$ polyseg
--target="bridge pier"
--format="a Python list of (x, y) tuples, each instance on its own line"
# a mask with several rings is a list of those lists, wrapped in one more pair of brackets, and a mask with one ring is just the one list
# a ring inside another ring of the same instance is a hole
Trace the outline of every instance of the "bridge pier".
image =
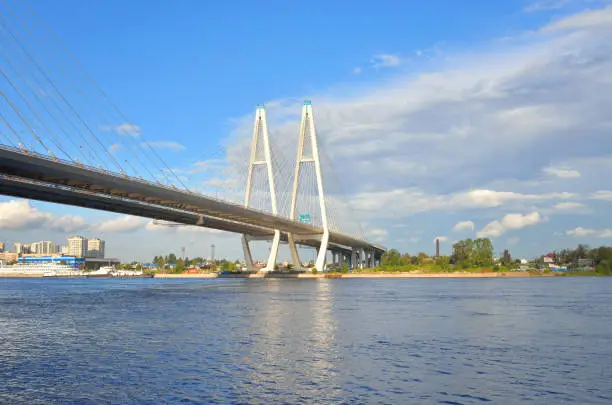
[(358, 252), (359, 258), (359, 268), (363, 269), (363, 268), (367, 267), (365, 265), (366, 256), (365, 253), (365, 249), (361, 248)]
[(295, 238), (293, 234), (289, 233), (287, 236), (291, 256), (291, 260), (295, 270), (301, 270), (302, 266), (297, 248)]
[(245, 260), (245, 264), (247, 268), (247, 271), (251, 272), (254, 271), (254, 267), (252, 255), (251, 250), (249, 244), (248, 236), (246, 235), (242, 235), (241, 242), (242, 240), (242, 246)]

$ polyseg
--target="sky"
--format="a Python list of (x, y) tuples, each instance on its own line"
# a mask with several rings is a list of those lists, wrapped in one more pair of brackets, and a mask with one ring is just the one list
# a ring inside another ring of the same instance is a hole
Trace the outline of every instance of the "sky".
[[(530, 257), (582, 243), (598, 246), (612, 243), (612, 217), (607, 215), (612, 204), (612, 117), (608, 108), (612, 99), (612, 3), (601, 0), (426, 1), (326, 2), (291, 3), (283, 2), (121, 1), (29, 0), (30, 5), (129, 120), (112, 126), (117, 133), (123, 124), (138, 129), (138, 140), (150, 144), (186, 184), (198, 190), (240, 200), (240, 189), (228, 191), (228, 184), (242, 183), (244, 175), (193, 170), (213, 161), (245, 162), (256, 104), (265, 103), (273, 142), (285, 168), (294, 158), (302, 100), (312, 100), (320, 143), (327, 157), (324, 175), (351, 208), (351, 221), (358, 222), (369, 240), (409, 253), (434, 252), (434, 240), (440, 237), (442, 253), (449, 254), (454, 241), (469, 237), (491, 237), (497, 254), (508, 248), (516, 257)], [(150, 260), (155, 254), (178, 253), (183, 245), (188, 256), (209, 256), (211, 243), (216, 245), (216, 257), (241, 258), (239, 236), (191, 227), (159, 227), (144, 219), (2, 196), (0, 200), (0, 237), (4, 242), (50, 240), (62, 243), (73, 233), (107, 240), (107, 255), (125, 260)], [(119, 144), (108, 145), (109, 153), (121, 153)], [(254, 251), (263, 260), (265, 244)]]

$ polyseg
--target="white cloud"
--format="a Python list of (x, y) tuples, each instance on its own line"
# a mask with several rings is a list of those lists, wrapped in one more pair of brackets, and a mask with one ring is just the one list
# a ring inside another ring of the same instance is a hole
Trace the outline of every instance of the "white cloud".
[(352, 205), (355, 209), (368, 212), (374, 213), (378, 216), (389, 217), (398, 217), (429, 211), (444, 211), (499, 207), (513, 203), (522, 203), (543, 200), (561, 200), (574, 197), (575, 195), (567, 192), (538, 194), (524, 194), (505, 191), (483, 190), (473, 190), (443, 195), (430, 195), (416, 189), (396, 189), (388, 191), (359, 193), (353, 198)]
[(362, 68), (360, 67), (355, 67), (352, 71), (353, 74), (358, 75), (362, 72)]
[(161, 149), (171, 150), (176, 152), (181, 151), (185, 149), (185, 146), (177, 142), (171, 141), (152, 141), (148, 142), (142, 142), (141, 145), (144, 146), (148, 146), (152, 148)]
[(562, 8), (567, 5), (572, 1), (570, 0), (541, 0), (533, 3), (524, 8), (524, 12), (529, 13), (544, 11), (554, 10)]
[(62, 215), (58, 216), (51, 213), (39, 211), (36, 207), (32, 206), (28, 200), (11, 200), (9, 201), (0, 203), (0, 229), (13, 230), (36, 229), (46, 229), (59, 231), (68, 233), (86, 228), (85, 220), (82, 217), (70, 215)]
[(145, 219), (139, 217), (128, 215), (123, 215), (123, 216), (105, 221), (99, 223), (92, 226), (93, 229), (99, 232), (113, 233), (114, 232), (132, 232), (142, 228), (145, 224)]
[(553, 210), (558, 211), (565, 211), (563, 212), (581, 210), (585, 208), (585, 205), (581, 203), (576, 202), (572, 202), (566, 201), (568, 202), (560, 202), (556, 204), (553, 206)]
[(441, 242), (439, 243), (447, 242), (449, 238), (446, 236), (437, 236), (433, 239), (433, 243), (436, 243), (436, 240), (438, 240)]
[(471, 221), (461, 221), (457, 223), (456, 223), (453, 229), (454, 232), (458, 232), (466, 230), (474, 230), (474, 223)]
[(529, 214), (507, 214), (502, 218), (501, 222), (496, 220), (489, 223), (480, 231), (477, 234), (478, 237), (490, 237), (492, 238), (497, 237), (505, 233), (506, 231), (511, 230), (519, 229), (537, 224), (543, 221), (544, 218), (537, 212), (533, 212)]
[(79, 216), (69, 215), (64, 215), (56, 216), (49, 213), (45, 213), (47, 220), (43, 222), (43, 226), (48, 229), (68, 233), (74, 232), (80, 230), (87, 228), (87, 224), (83, 218)]
[(137, 125), (129, 123), (125, 123), (120, 125), (119, 125), (112, 128), (117, 134), (122, 135), (127, 135), (136, 137), (141, 135), (143, 133), (142, 132), (141, 128)]
[(588, 198), (593, 199), (607, 201), (612, 201), (612, 191), (608, 190), (602, 190), (592, 193)]
[(519, 229), (528, 226), (534, 225), (544, 220), (540, 213), (536, 212), (531, 212), (533, 213), (522, 215), (524, 214), (509, 214), (503, 217), (502, 224), (505, 228), (510, 229)]
[(581, 173), (575, 170), (565, 169), (552, 167), (548, 167), (542, 170), (548, 175), (560, 178), (568, 179), (577, 178), (581, 177)]
[(595, 233), (596, 231), (592, 229), (586, 229), (581, 227), (577, 227), (577, 228), (570, 230), (566, 231), (566, 234), (572, 236), (580, 237), (589, 235)]
[(563, 18), (545, 27), (545, 30), (553, 31), (556, 30), (563, 30), (582, 29), (593, 28), (612, 25), (612, 5), (604, 8), (586, 11)]
[(380, 228), (373, 228), (375, 229), (370, 229), (368, 232), (369, 235), (376, 236), (386, 236), (388, 235), (388, 231), (384, 229)]
[(566, 231), (567, 235), (575, 237), (582, 237), (591, 236), (599, 238), (612, 238), (612, 229), (603, 229), (599, 230), (580, 227), (570, 230)]
[(377, 54), (372, 57), (371, 62), (374, 68), (399, 66), (400, 62), (400, 58), (397, 55), (389, 54)]
[(193, 226), (175, 223), (170, 221), (160, 220), (151, 220), (145, 225), (145, 229), (149, 231), (157, 231), (169, 233), (180, 232), (193, 233), (191, 232), (200, 233), (210, 233), (218, 235), (230, 235), (230, 233), (215, 229), (212, 229), (194, 225)]
[(376, 242), (382, 242), (386, 239), (388, 235), (388, 231), (384, 229), (380, 228), (373, 228), (375, 229), (370, 229), (367, 231), (367, 235), (369, 235)]
[(497, 237), (501, 235), (506, 232), (506, 228), (499, 221), (495, 220), (487, 224), (482, 230), (477, 233), (477, 237), (487, 237), (492, 238)]

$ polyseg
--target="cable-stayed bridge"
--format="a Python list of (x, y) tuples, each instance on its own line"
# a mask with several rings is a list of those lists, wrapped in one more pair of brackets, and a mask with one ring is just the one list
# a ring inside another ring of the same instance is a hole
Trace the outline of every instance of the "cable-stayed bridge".
[[(200, 226), (242, 234), (242, 245), (248, 269), (254, 269), (250, 245), (253, 240), (271, 240), (270, 250), (265, 270), (272, 270), (277, 260), (279, 243), (287, 242), (295, 268), (302, 268), (298, 245), (317, 248), (316, 269), (325, 270), (329, 250), (335, 263), (353, 266), (375, 266), (385, 249), (368, 241), (341, 194), (333, 191), (329, 185), (333, 176), (318, 138), (311, 102), (306, 101), (302, 107), (301, 121), (292, 153), (270, 136), (265, 107), (257, 106), (249, 150), (236, 153), (232, 145), (221, 152), (221, 157), (199, 161), (198, 170), (221, 165), (225, 183), (238, 184), (235, 190), (213, 197), (211, 192), (188, 185), (189, 179), (182, 175), (182, 169), (172, 169), (156, 151), (153, 142), (145, 141), (141, 129), (130, 122), (36, 15), (27, 2), (2, 0), (0, 7), (0, 193), (8, 195), (133, 215), (184, 224)], [(222, 180), (215, 177), (204, 183)]]

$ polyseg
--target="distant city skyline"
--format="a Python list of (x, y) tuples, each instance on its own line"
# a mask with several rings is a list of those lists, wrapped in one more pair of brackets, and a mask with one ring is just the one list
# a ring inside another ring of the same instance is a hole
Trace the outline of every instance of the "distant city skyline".
[(30, 242), (14, 241), (12, 250), (7, 243), (2, 242), (0, 251), (14, 252), (20, 255), (60, 255), (73, 256), (79, 258), (105, 258), (105, 240), (98, 238), (87, 238), (77, 235), (66, 237), (66, 244), (56, 243), (50, 240), (45, 240)]

